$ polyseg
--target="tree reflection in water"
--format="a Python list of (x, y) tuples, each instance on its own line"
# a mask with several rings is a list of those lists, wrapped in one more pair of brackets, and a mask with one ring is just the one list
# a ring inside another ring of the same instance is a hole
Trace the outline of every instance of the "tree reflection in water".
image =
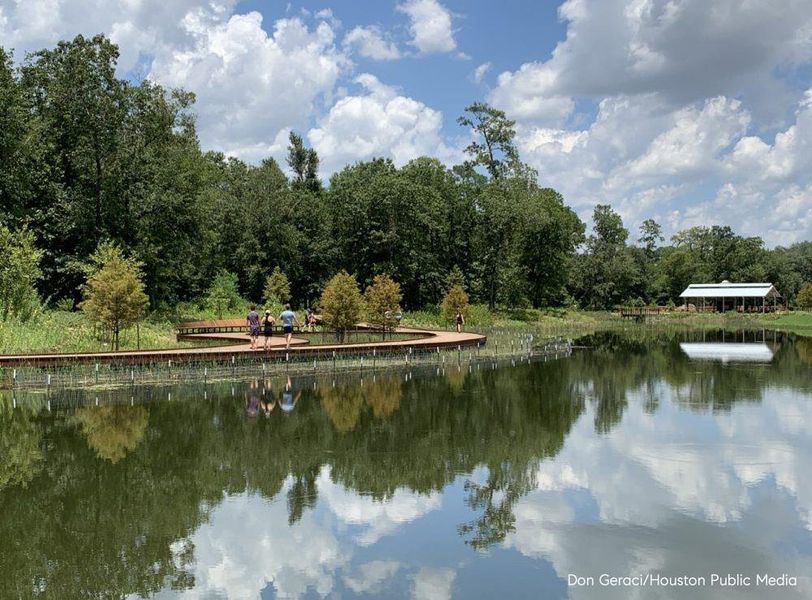
[(86, 406), (77, 410), (74, 418), (85, 436), (89, 445), (99, 457), (110, 461), (115, 464), (136, 448), (143, 438), (148, 423), (148, 409), (142, 405), (135, 406), (123, 405)]
[[(493, 369), (484, 364), (469, 370), (452, 367), (440, 376), (417, 373), (406, 382), (401, 372), (349, 381), (292, 382), (303, 394), (290, 415), (277, 410), (260, 420), (245, 417), (242, 388), (232, 397), (230, 384), (208, 384), (207, 394), (185, 391), (186, 400), (132, 406), (109, 404), (51, 413), (11, 408), (7, 397), (0, 402), (0, 522), (0, 539), (13, 541), (0, 554), (0, 597), (27, 597), (40, 588), (53, 597), (150, 595), (167, 586), (177, 589), (192, 587), (195, 550), (189, 539), (226, 496), (248, 492), (273, 500), (284, 490), (289, 524), (295, 526), (319, 503), (319, 479), (325, 475), (351, 492), (386, 504), (399, 490), (426, 496), (438, 493), (461, 476), (467, 505), (475, 512), (473, 520), (457, 524), (460, 535), (472, 548), (483, 549), (500, 542), (515, 528), (514, 505), (536, 486), (540, 464), (558, 453), (573, 425), (590, 407), (596, 433), (608, 436), (622, 420), (631, 395), (643, 390), (648, 412), (658, 411), (658, 389), (669, 386), (676, 401), (689, 409), (729, 410), (738, 401), (758, 402), (764, 389), (775, 384), (810, 390), (808, 341), (779, 340), (771, 368), (735, 369), (728, 365), (691, 362), (678, 347), (685, 335), (641, 329), (635, 335), (600, 334), (579, 343), (593, 348), (563, 360)], [(271, 382), (272, 389), (280, 390), (283, 382)]]

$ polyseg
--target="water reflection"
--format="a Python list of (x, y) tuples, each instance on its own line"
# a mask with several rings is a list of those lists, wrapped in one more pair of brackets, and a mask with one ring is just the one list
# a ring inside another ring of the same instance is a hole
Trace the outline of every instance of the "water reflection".
[[(702, 343), (701, 334), (672, 334), (637, 328), (630, 332), (601, 334), (579, 341), (586, 349), (565, 360), (496, 368), (486, 365), (435, 372), (321, 379), (271, 378), (170, 390), (151, 390), (131, 407), (130, 391), (109, 393), (98, 406), (89, 398), (58, 392), (49, 397), (52, 411), (15, 408), (4, 398), (0, 404), (0, 538), (15, 541), (0, 552), (0, 596), (162, 596), (225, 597), (359, 595), (597, 597), (587, 589), (566, 588), (567, 573), (700, 572), (717, 569), (812, 573), (812, 480), (805, 475), (812, 455), (812, 386), (809, 341), (776, 337), (772, 362), (756, 366), (691, 360), (680, 344)], [(804, 597), (812, 592), (806, 579), (779, 597)], [(601, 590), (601, 597), (628, 598), (628, 590)], [(716, 590), (710, 597), (733, 597), (731, 590)]]

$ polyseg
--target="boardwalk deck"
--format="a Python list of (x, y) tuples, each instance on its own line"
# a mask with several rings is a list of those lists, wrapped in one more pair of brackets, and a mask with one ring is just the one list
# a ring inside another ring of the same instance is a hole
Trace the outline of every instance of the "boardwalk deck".
[(664, 307), (622, 307), (620, 310), (620, 318), (639, 321), (645, 321), (647, 318), (656, 316), (668, 310)]
[[(278, 356), (287, 353), (293, 356), (309, 356), (335, 352), (337, 354), (371, 352), (375, 349), (392, 352), (424, 349), (477, 346), (486, 343), (486, 336), (473, 333), (459, 333), (448, 331), (433, 331), (400, 327), (396, 332), (415, 335), (415, 339), (375, 342), (320, 345), (311, 345), (308, 340), (300, 337), (293, 337), (290, 349), (286, 350), (284, 337), (271, 337), (271, 348), (267, 350), (262, 349), (263, 337), (259, 341), (259, 348), (252, 350), (246, 334), (235, 331), (219, 331), (215, 324), (205, 326), (206, 332), (200, 332), (204, 327), (196, 328), (196, 333), (186, 333), (182, 326), (177, 329), (183, 339), (207, 341), (215, 340), (227, 343), (223, 345), (196, 348), (86, 353), (52, 353), (0, 355), (0, 368), (24, 366), (41, 367), (61, 366), (78, 363), (152, 364), (170, 360), (176, 363), (195, 361), (223, 361), (237, 355), (263, 355)], [(238, 326), (227, 323), (222, 326), (226, 329)]]

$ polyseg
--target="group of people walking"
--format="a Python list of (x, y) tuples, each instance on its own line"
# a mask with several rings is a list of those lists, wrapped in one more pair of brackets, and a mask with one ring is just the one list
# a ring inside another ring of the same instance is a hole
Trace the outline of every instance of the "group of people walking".
[[(276, 321), (270, 310), (266, 310), (262, 319), (256, 310), (256, 306), (252, 305), (246, 319), (251, 340), (251, 349), (256, 349), (260, 332), (264, 337), (263, 349), (268, 350)], [(289, 349), (294, 328), (303, 326), (296, 317), (295, 312), (291, 310), (290, 304), (286, 304), (278, 317), (282, 324), (282, 329), (286, 342), (286, 349)], [(316, 323), (316, 314), (308, 308), (305, 315), (304, 326), (313, 330)]]

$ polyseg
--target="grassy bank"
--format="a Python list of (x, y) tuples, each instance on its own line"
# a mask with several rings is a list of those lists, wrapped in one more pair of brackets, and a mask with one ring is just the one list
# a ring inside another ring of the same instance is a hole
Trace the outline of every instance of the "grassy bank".
[[(81, 313), (54, 310), (47, 311), (26, 322), (13, 321), (0, 322), (0, 353), (65, 352), (103, 352), (112, 350), (112, 345), (106, 336), (100, 336), (98, 331), (88, 322)], [(145, 349), (194, 347), (200, 344), (176, 341), (173, 323), (166, 321), (152, 321), (147, 320), (140, 325), (140, 348)], [(138, 345), (136, 328), (120, 332), (120, 350), (135, 350)]]

